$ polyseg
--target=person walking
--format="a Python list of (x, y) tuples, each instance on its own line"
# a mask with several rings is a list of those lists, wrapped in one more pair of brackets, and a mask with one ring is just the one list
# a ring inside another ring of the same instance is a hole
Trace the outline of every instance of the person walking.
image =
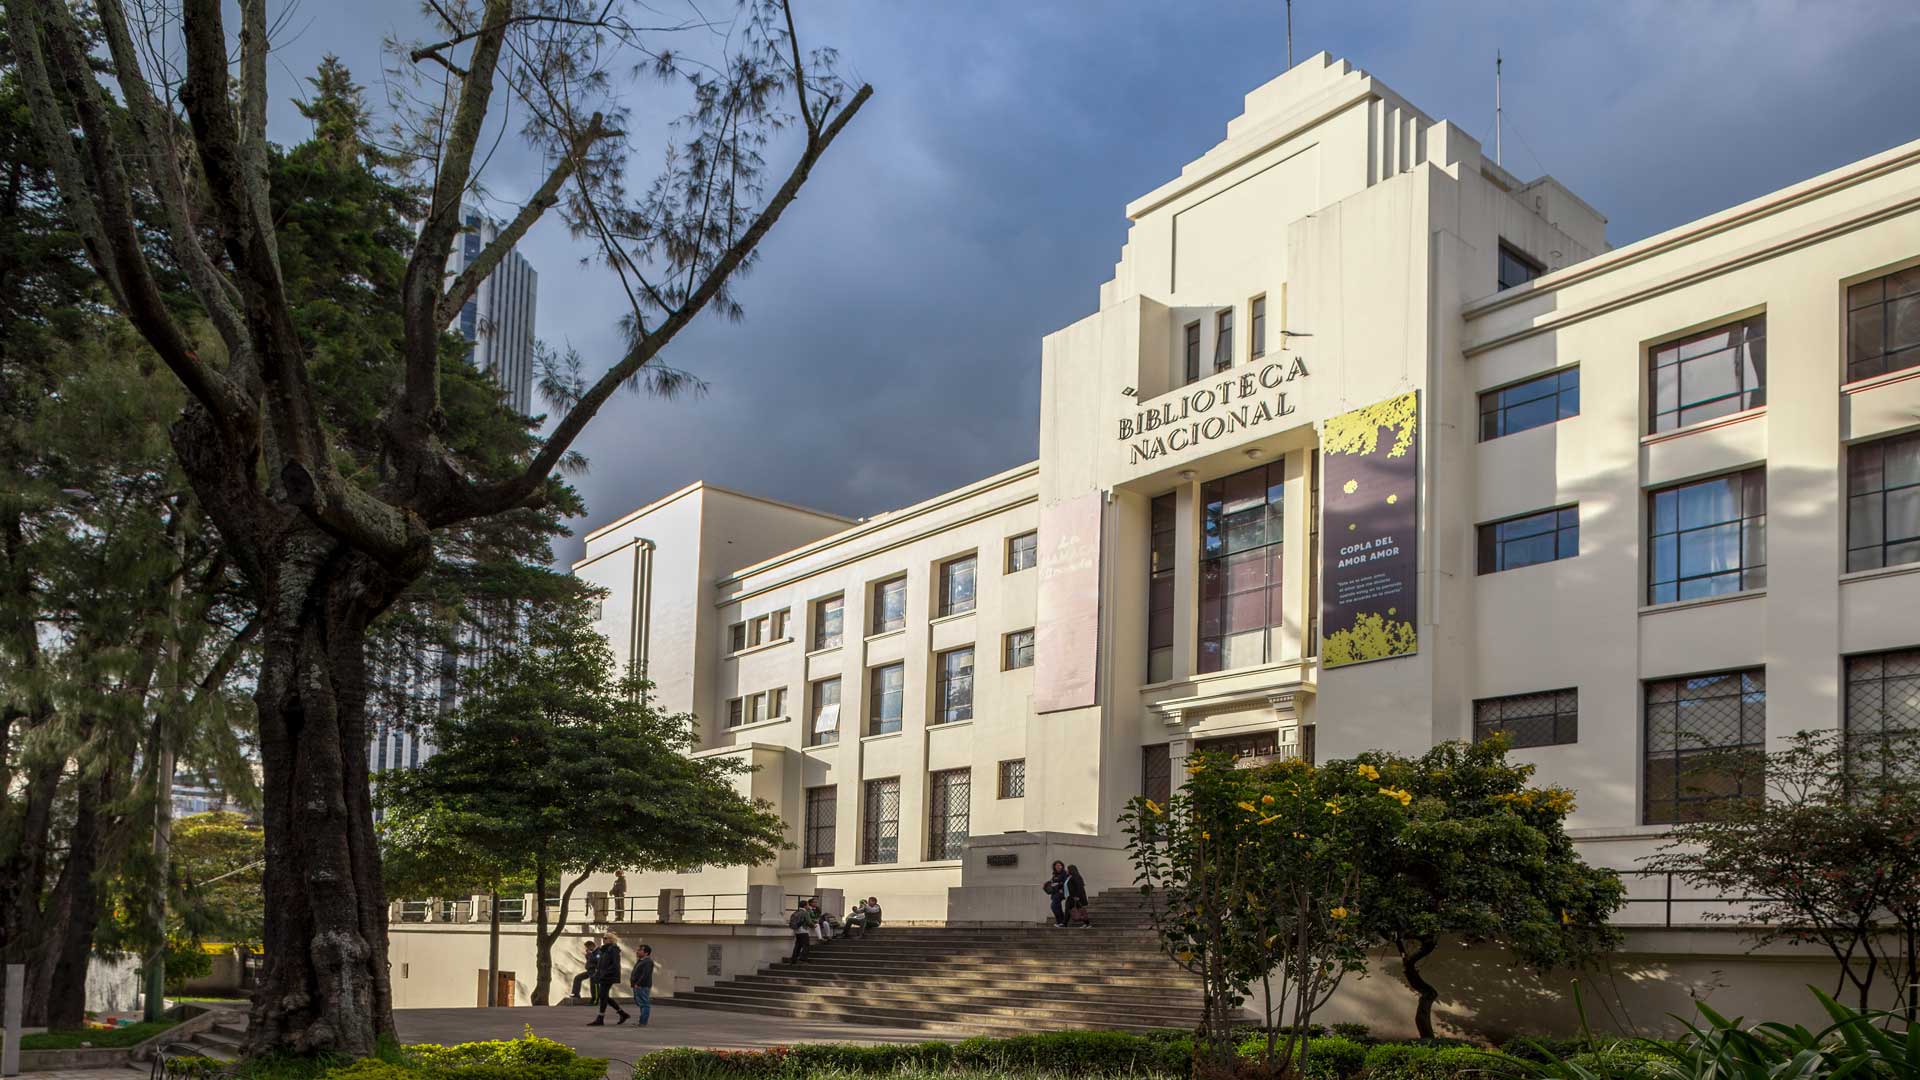
[(619, 1014), (618, 1023), (623, 1024), (631, 1017), (612, 996), (613, 987), (618, 983), (622, 970), (621, 955), (617, 940), (611, 932), (604, 936), (602, 945), (595, 955), (594, 975), (593, 984), (598, 1012), (594, 1020), (589, 1022), (589, 1026), (603, 1026), (605, 1010), (610, 1006)]
[(630, 985), (637, 1011), (637, 1026), (647, 1026), (650, 1018), (650, 999), (654, 969), (651, 945), (641, 944), (638, 948), (636, 961), (631, 974)]
[(627, 890), (627, 884), (624, 871), (616, 870), (611, 888), (612, 910), (612, 917), (610, 921), (619, 922), (624, 922), (626, 912), (624, 901)]
[(798, 963), (804, 960), (810, 947), (810, 931), (807, 905), (803, 902), (797, 906), (788, 923), (796, 936), (790, 962)]
[(1051, 877), (1043, 884), (1043, 889), (1049, 897), (1055, 927), (1066, 927), (1068, 920), (1065, 904), (1066, 898), (1067, 868), (1063, 861), (1056, 860), (1052, 865)]
[(1081, 928), (1090, 928), (1092, 925), (1088, 908), (1088, 897), (1084, 880), (1076, 865), (1069, 864), (1066, 868), (1065, 888), (1070, 925)]
[(572, 986), (571, 998), (575, 1001), (581, 1000), (580, 989), (582, 981), (591, 981), (595, 968), (595, 955), (599, 946), (597, 940), (589, 938), (583, 941), (584, 955), (582, 970), (574, 978)]

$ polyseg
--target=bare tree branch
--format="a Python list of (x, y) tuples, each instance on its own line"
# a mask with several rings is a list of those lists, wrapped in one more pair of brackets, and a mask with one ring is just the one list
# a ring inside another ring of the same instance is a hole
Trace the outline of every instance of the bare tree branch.
[(613, 393), (654, 357), (715, 296), (792, 203), (817, 161), (873, 93), (870, 85), (863, 85), (822, 130), (819, 138), (811, 140), (784, 183), (750, 225), (711, 267), (697, 289), (657, 327), (637, 340), (620, 361), (614, 365), (571, 407), (525, 470), (514, 478), (477, 488), (446, 520), (434, 519), (431, 524), (442, 525), (519, 506), (539, 503), (547, 477), (587, 424)]

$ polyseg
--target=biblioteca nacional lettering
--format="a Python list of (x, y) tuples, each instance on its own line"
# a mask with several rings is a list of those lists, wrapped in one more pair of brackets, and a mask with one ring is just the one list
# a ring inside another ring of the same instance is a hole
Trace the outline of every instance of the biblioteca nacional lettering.
[[(598, 625), (620, 659), (644, 667), (664, 708), (698, 717), (698, 752), (752, 763), (742, 788), (784, 814), (793, 846), (763, 866), (628, 875), (628, 895), (881, 897), (888, 921), (958, 925), (1046, 919), (1038, 882), (1055, 859), (1077, 864), (1095, 891), (1134, 881), (1118, 819), (1134, 796), (1167, 797), (1196, 750), (1329, 761), (1373, 748), (1405, 753), (1504, 731), (1536, 779), (1578, 794), (1569, 827), (1583, 859), (1623, 871), (1632, 900), (1621, 913), (1634, 1015), (1684, 1014), (1707, 987), (1727, 1015), (1801, 1016), (1805, 984), (1830, 978), (1806, 950), (1749, 951), (1709, 898), (1674, 900), (1640, 865), (1703, 797), (1678, 779), (1700, 752), (1757, 747), (1804, 727), (1847, 729), (1920, 717), (1920, 396), (1920, 142), (1899, 146), (1643, 240), (1612, 248), (1603, 215), (1555, 178), (1510, 173), (1454, 122), (1432, 118), (1367, 71), (1320, 54), (1251, 91), (1215, 146), (1122, 209), (1130, 227), (1110, 280), (1087, 283), (1091, 312), (1041, 339), (1038, 459), (861, 522), (697, 482), (588, 532), (576, 574), (608, 592)], [(393, 937), (396, 1005), (470, 1004), (476, 959), (487, 938), (401, 924)], [(692, 926), (646, 930), (662, 958), (662, 986), (690, 990), (762, 962), (736, 937), (695, 954)], [(1400, 1015), (1396, 979), (1344, 983), (1330, 1020)], [(1565, 1006), (1517, 981), (1473, 1007), (1518, 1018)], [(503, 966), (533, 969), (523, 938), (509, 933)]]

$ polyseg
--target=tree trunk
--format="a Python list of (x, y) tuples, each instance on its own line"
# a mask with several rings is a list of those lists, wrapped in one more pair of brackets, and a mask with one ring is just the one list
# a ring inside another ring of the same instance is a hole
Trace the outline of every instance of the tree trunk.
[(367, 1056), (393, 1031), (383, 888), (372, 821), (367, 767), (365, 632), (370, 618), (388, 602), (398, 585), (374, 564), (313, 529), (297, 526), (282, 534), (266, 589), (263, 652), (257, 694), (266, 836), (264, 970), (253, 1001), (248, 1036), (249, 1053), (273, 1050)]
[(47, 942), (48, 991), (46, 1024), (50, 1029), (79, 1028), (85, 1024), (87, 975), (93, 937), (100, 915), (100, 899), (96, 876), (101, 844), (101, 811), (113, 798), (113, 770), (110, 764), (95, 783), (77, 785), (75, 816), (68, 859), (56, 887), (60, 909), (60, 933)]
[(1418, 947), (1409, 952), (1409, 941), (1403, 940), (1397, 943), (1402, 964), (1403, 976), (1407, 984), (1418, 996), (1415, 1013), (1416, 1035), (1423, 1040), (1435, 1038), (1432, 1021), (1432, 1009), (1438, 995), (1437, 989), (1423, 978), (1417, 966), (1433, 952), (1437, 945), (1437, 940), (1433, 938), (1419, 938), (1411, 942)]
[(499, 922), (499, 895), (496, 889), (489, 889), (489, 955), (486, 1003), (488, 1007), (495, 1007), (499, 1004), (497, 1000), (498, 985), (500, 933)]
[(544, 860), (536, 860), (534, 879), (534, 901), (536, 905), (536, 958), (535, 983), (530, 1000), (533, 1006), (545, 1006), (549, 1004), (549, 994), (551, 975), (551, 956), (549, 950), (543, 946), (547, 939), (547, 914), (545, 905), (547, 877), (547, 869)]

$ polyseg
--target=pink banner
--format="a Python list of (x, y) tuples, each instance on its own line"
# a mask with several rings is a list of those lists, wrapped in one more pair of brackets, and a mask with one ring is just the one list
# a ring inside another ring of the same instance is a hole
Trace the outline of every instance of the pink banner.
[(1033, 704), (1037, 713), (1095, 706), (1098, 702), (1096, 683), (1098, 667), (1103, 497), (1096, 492), (1041, 508), (1039, 528), (1039, 571)]

